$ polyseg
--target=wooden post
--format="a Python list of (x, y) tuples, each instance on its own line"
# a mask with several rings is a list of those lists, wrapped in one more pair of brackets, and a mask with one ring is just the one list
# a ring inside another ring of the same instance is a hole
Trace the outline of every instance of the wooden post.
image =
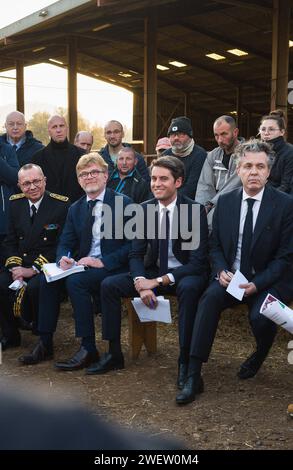
[(69, 136), (69, 141), (73, 143), (78, 127), (77, 104), (77, 43), (76, 38), (69, 37), (67, 53), (68, 59), (68, 114)]
[(17, 60), (16, 63), (16, 106), (17, 110), (23, 113), (25, 112), (24, 97), (24, 65), (22, 61)]
[(145, 35), (144, 58), (144, 153), (149, 154), (153, 154), (157, 138), (157, 71), (156, 67), (157, 61), (157, 18), (155, 12), (151, 12), (145, 19)]

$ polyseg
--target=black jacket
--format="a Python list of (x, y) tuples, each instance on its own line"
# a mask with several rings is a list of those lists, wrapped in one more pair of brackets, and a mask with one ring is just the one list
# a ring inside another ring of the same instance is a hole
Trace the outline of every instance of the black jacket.
[(207, 155), (205, 149), (195, 144), (192, 152), (188, 156), (184, 157), (177, 157), (172, 153), (172, 149), (168, 149), (163, 155), (172, 155), (176, 158), (179, 158), (184, 165), (185, 169), (185, 177), (183, 185), (178, 189), (178, 192), (192, 199), (195, 199), (195, 196), (198, 182), (201, 172), (204, 163)]
[(39, 165), (42, 169), (47, 179), (46, 185), (46, 189), (51, 192), (67, 196), (71, 202), (78, 200), (84, 193), (78, 182), (76, 174), (76, 165), (81, 155), (85, 154), (85, 151), (70, 143), (69, 143), (67, 139), (61, 143), (56, 143), (51, 139), (50, 143), (44, 148), (35, 154), (32, 159), (32, 163)]
[(124, 194), (131, 198), (135, 203), (140, 203), (152, 197), (149, 186), (141, 176), (136, 168), (128, 175), (122, 180), (120, 179), (119, 174), (116, 168), (110, 176), (107, 183), (107, 187), (110, 188), (119, 193)]
[(270, 185), (278, 189), (283, 192), (290, 193), (291, 188), (291, 184), (293, 177), (293, 145), (285, 141), (283, 136), (275, 138), (267, 142), (273, 145), (273, 149), (276, 153), (276, 157), (272, 168), (270, 174), (268, 181)]
[[(172, 273), (177, 284), (181, 278), (190, 275), (198, 275), (204, 278), (208, 276), (208, 259), (207, 255), (208, 239), (208, 230), (206, 213), (204, 207), (183, 195), (178, 195), (176, 205), (178, 212), (178, 236), (172, 240), (172, 250), (176, 259), (183, 265), (174, 269)], [(144, 236), (133, 240), (129, 257), (130, 269), (133, 278), (140, 276), (146, 276), (145, 269), (150, 269), (155, 268), (159, 253), (159, 246), (158, 235), (159, 231), (158, 224), (159, 217), (158, 212), (151, 210), (158, 205), (158, 199), (152, 199), (142, 204), (144, 212), (144, 221), (143, 230)], [(187, 233), (187, 228), (194, 238), (198, 233), (199, 245), (194, 249), (186, 248), (183, 244), (188, 243), (192, 240), (182, 237), (182, 233)], [(154, 236), (150, 236), (150, 233), (153, 228)], [(179, 227), (184, 222), (187, 227)], [(180, 213), (187, 208), (187, 212)], [(173, 216), (173, 223), (177, 219)], [(154, 207), (148, 209), (149, 205)], [(195, 217), (193, 212), (195, 209)]]

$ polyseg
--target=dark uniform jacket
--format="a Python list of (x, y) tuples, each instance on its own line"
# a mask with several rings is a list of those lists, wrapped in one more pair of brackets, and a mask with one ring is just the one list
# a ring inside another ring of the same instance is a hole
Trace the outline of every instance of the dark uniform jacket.
[(17, 266), (30, 267), (34, 266), (40, 271), (43, 264), (55, 261), (57, 243), (65, 221), (69, 205), (67, 197), (57, 195), (46, 191), (38, 210), (33, 223), (31, 223), (29, 203), (22, 193), (11, 196), (10, 201), (10, 212), (8, 233), (4, 243), (5, 253), (7, 257), (5, 265), (8, 269)]

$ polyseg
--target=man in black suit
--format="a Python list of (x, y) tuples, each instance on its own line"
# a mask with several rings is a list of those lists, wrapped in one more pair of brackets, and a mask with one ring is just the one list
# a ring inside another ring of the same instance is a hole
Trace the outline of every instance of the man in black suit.
[[(94, 314), (92, 296), (99, 295), (100, 283), (105, 277), (127, 271), (130, 242), (125, 238), (124, 228), (125, 222), (129, 219), (125, 215), (125, 208), (131, 201), (127, 196), (119, 195), (112, 190), (105, 188), (108, 176), (108, 165), (97, 152), (92, 152), (81, 157), (76, 167), (77, 177), (85, 195), (77, 201), (70, 207), (62, 235), (57, 250), (56, 260), (62, 270), (67, 270), (75, 264), (87, 266), (88, 270), (70, 275), (66, 278), (66, 287), (73, 307), (75, 324), (76, 336), (82, 338), (80, 349), (70, 358), (54, 364), (60, 370), (68, 371), (77, 370), (85, 367), (98, 358), (95, 340)], [(40, 284), (39, 324), (40, 340), (31, 353), (20, 357), (19, 361), (24, 365), (35, 364), (43, 360), (53, 358), (53, 335), (56, 329), (60, 306), (60, 291), (63, 281), (47, 283), (43, 275)]]
[(214, 216), (211, 249), (212, 273), (212, 282), (200, 300), (193, 331), (187, 382), (176, 400), (179, 405), (193, 401), (198, 393), (203, 390), (203, 382), (201, 376), (201, 367), (203, 362), (207, 362), (212, 346), (221, 312), (224, 309), (241, 303), (225, 291), (234, 273), (238, 268), (249, 282), (239, 286), (244, 290), (244, 302), (248, 304), (250, 325), (256, 341), (256, 350), (241, 366), (237, 376), (241, 379), (248, 379), (256, 374), (266, 357), (273, 343), (276, 332), (276, 325), (260, 313), (261, 305), (269, 292), (285, 303), (293, 298), (292, 274), (293, 242), (293, 200), (290, 196), (266, 185), (275, 154), (268, 143), (253, 140), (239, 145), (236, 150), (237, 160), (237, 172), (242, 181), (243, 187), (222, 195), (219, 199)]
[[(27, 164), (20, 169), (18, 175), (18, 184), (22, 193), (10, 196), (10, 206), (8, 234), (4, 242), (6, 257), (5, 270), (0, 273), (0, 299), (1, 305), (0, 322), (3, 336), (1, 342), (3, 350), (9, 347), (19, 346), (20, 338), (15, 317), (22, 314), (27, 322), (33, 321), (36, 325), (38, 314), (38, 297), (40, 272), (44, 263), (55, 261), (57, 243), (65, 220), (69, 204), (67, 197), (45, 191), (46, 179), (40, 167), (32, 164)], [(13, 291), (8, 287), (12, 282), (18, 280), (20, 286), (15, 297)]]
[[(175, 159), (171, 156), (165, 156), (152, 162), (151, 169), (151, 188), (155, 198), (143, 203), (141, 207), (142, 216), (138, 224), (141, 231), (133, 241), (130, 256), (130, 269), (131, 273), (112, 277), (104, 280), (101, 287), (101, 295), (103, 338), (109, 341), (109, 353), (105, 354), (100, 360), (87, 369), (87, 374), (101, 374), (113, 369), (120, 369), (124, 367), (124, 362), (120, 340), (121, 318), (121, 297), (139, 296), (146, 306), (154, 309), (154, 319), (157, 302), (156, 293), (177, 293), (179, 304), (179, 332), (180, 354), (178, 362), (178, 388), (182, 387), (187, 370), (192, 329), (198, 300), (206, 284), (208, 275), (207, 248), (208, 233), (206, 216), (204, 208), (187, 197), (176, 193), (184, 181), (184, 165), (179, 159)], [(145, 254), (147, 259), (144, 265)]]

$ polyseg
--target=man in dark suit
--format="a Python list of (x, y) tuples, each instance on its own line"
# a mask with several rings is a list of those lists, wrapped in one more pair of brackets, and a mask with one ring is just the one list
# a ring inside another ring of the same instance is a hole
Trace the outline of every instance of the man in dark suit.
[[(0, 322), (3, 336), (1, 342), (3, 350), (9, 347), (19, 346), (20, 338), (15, 317), (22, 314), (27, 322), (37, 322), (38, 310), (38, 295), (40, 272), (44, 263), (55, 261), (57, 243), (65, 220), (68, 208), (68, 198), (45, 191), (46, 179), (40, 167), (32, 164), (27, 164), (20, 169), (18, 175), (18, 184), (22, 193), (10, 196), (10, 209), (8, 234), (4, 242), (4, 249), (7, 257), (4, 270), (0, 275), (0, 299), (1, 305)], [(19, 288), (16, 295), (12, 295), (13, 291), (8, 287), (12, 282), (19, 280)]]
[[(66, 278), (66, 287), (73, 307), (76, 332), (76, 336), (82, 338), (81, 347), (72, 358), (54, 364), (59, 370), (77, 370), (85, 367), (98, 358), (95, 340), (94, 314), (92, 299), (93, 294), (99, 295), (100, 282), (107, 276), (127, 271), (130, 243), (125, 237), (124, 226), (127, 219), (124, 214), (124, 208), (132, 201), (127, 197), (105, 188), (108, 176), (108, 166), (100, 155), (95, 151), (81, 157), (76, 167), (77, 177), (82, 188), (86, 194), (71, 206), (57, 250), (57, 262), (64, 271), (70, 268), (75, 264), (87, 266), (87, 270), (83, 272), (72, 274)], [(40, 340), (31, 353), (19, 358), (22, 364), (34, 364), (53, 357), (53, 335), (56, 329), (59, 314), (60, 302), (60, 289), (62, 281), (47, 283), (43, 275), (40, 286), (39, 322)], [(116, 237), (117, 231), (122, 235)]]
[[(146, 306), (154, 309), (154, 319), (156, 314), (155, 309), (157, 302), (156, 293), (177, 293), (179, 304), (179, 332), (180, 354), (178, 362), (178, 388), (182, 387), (187, 370), (192, 329), (198, 300), (206, 284), (208, 275), (207, 248), (207, 240), (208, 236), (206, 215), (204, 208), (185, 196), (177, 193), (184, 181), (184, 166), (181, 161), (170, 156), (166, 156), (152, 162), (151, 171), (151, 188), (155, 198), (142, 204), (141, 210), (142, 218), (138, 225), (142, 232), (133, 240), (130, 256), (130, 273), (105, 279), (102, 284), (101, 295), (103, 338), (109, 341), (109, 353), (103, 356), (101, 360), (87, 369), (87, 374), (101, 374), (113, 369), (124, 368), (124, 361), (120, 341), (121, 317), (121, 297), (139, 296)], [(144, 265), (145, 254), (147, 259)]]
[(236, 150), (237, 162), (237, 172), (244, 186), (221, 196), (216, 207), (213, 223), (211, 254), (212, 268), (212, 282), (200, 300), (193, 331), (188, 374), (188, 378), (182, 391), (176, 398), (177, 404), (184, 404), (193, 401), (198, 393), (203, 390), (201, 371), (202, 362), (207, 362), (212, 346), (221, 312), (224, 309), (241, 303), (225, 291), (234, 273), (238, 268), (249, 282), (239, 286), (244, 290), (244, 302), (248, 304), (250, 325), (256, 341), (256, 350), (241, 366), (237, 376), (241, 379), (252, 378), (260, 368), (270, 349), (276, 333), (276, 325), (260, 313), (261, 305), (269, 292), (285, 303), (293, 298), (292, 276), (293, 234), (293, 198), (266, 185), (275, 154), (269, 144), (255, 140), (242, 143)]

